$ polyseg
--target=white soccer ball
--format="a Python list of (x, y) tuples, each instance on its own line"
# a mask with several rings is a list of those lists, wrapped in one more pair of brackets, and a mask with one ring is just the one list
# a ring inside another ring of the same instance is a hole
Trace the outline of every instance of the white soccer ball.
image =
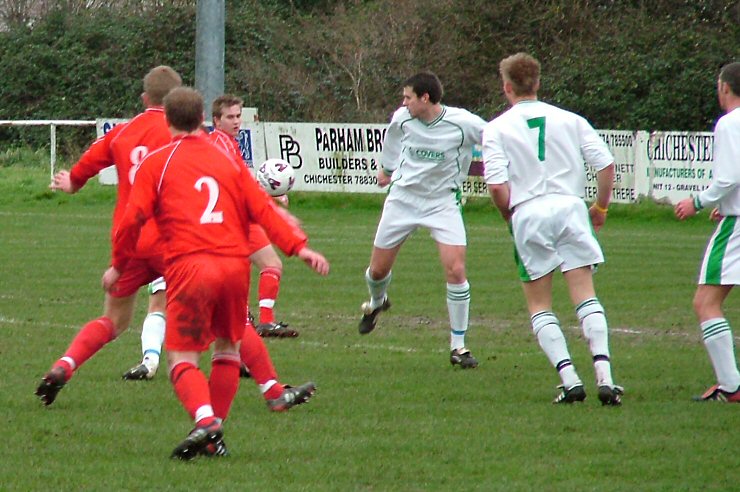
[(256, 175), (258, 181), (270, 196), (276, 197), (284, 195), (291, 190), (295, 182), (295, 173), (293, 168), (286, 160), (274, 158), (265, 161), (258, 167)]

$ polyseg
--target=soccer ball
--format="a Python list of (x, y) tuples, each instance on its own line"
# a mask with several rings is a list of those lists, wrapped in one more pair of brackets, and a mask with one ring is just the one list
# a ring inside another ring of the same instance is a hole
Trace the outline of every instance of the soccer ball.
[(273, 158), (267, 160), (261, 164), (257, 170), (256, 176), (258, 181), (268, 194), (275, 197), (284, 195), (291, 190), (295, 182), (295, 175), (293, 167), (286, 160)]

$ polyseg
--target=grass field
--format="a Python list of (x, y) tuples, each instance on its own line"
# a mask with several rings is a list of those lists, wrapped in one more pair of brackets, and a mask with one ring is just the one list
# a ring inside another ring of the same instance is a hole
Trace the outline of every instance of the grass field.
[[(595, 278), (609, 320), (615, 381), (626, 389), (622, 408), (602, 408), (596, 398), (589, 354), (561, 280), (556, 281), (555, 305), (577, 366), (591, 396), (582, 404), (564, 407), (551, 405), (558, 379), (532, 334), (513, 263), (510, 237), (498, 215), (484, 201), (469, 204), (466, 215), (469, 237), (468, 272), (473, 294), (468, 345), (481, 362), (477, 370), (463, 371), (450, 367), (444, 281), (432, 241), (424, 230), (411, 238), (400, 254), (390, 292), (394, 304), (371, 335), (360, 337), (356, 330), (360, 304), (367, 295), (362, 281), (383, 196), (294, 196), (291, 209), (301, 218), (314, 246), (332, 261), (332, 274), (320, 279), (296, 260), (287, 260), (277, 316), (301, 331), (299, 339), (267, 341), (282, 380), (295, 384), (314, 379), (319, 389), (312, 402), (281, 415), (268, 412), (253, 382), (244, 380), (226, 427), (230, 458), (181, 463), (167, 457), (192, 426), (162, 372), (151, 382), (124, 382), (119, 376), (139, 359), (139, 335), (146, 302), (142, 294), (132, 328), (83, 366), (51, 407), (44, 408), (32, 394), (41, 376), (66, 348), (79, 326), (101, 314), (103, 296), (98, 283), (109, 254), (108, 233), (115, 190), (92, 183), (73, 197), (45, 192), (48, 171), (0, 166), (0, 348), (3, 372), (0, 381), (0, 405), (5, 426), (0, 464), (0, 490), (670, 490), (737, 490), (734, 472), (740, 447), (733, 430), (740, 422), (739, 406), (692, 402), (714, 379), (691, 308), (694, 281), (704, 244), (713, 227), (704, 216), (679, 224), (667, 209), (652, 205), (614, 207), (599, 237), (608, 259)], [(728, 301), (727, 317), (740, 328), (740, 310), (733, 294)]]

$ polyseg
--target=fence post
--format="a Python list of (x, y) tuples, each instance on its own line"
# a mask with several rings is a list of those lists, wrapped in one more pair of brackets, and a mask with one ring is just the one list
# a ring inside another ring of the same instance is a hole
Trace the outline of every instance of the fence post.
[(52, 123), (50, 125), (50, 182), (52, 182), (55, 174), (56, 150), (56, 125)]

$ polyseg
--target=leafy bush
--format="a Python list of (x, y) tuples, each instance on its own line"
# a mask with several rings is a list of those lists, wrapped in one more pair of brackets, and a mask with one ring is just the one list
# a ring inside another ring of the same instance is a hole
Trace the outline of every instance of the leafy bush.
[[(441, 0), (434, 2), (419, 0), (281, 1), (227, 0), (225, 90), (243, 96), (247, 105), (258, 107), (263, 121), (296, 121), (385, 122), (400, 102), (400, 82), (419, 69), (434, 69), (445, 83), (447, 104), (464, 106), (489, 119), (507, 107), (500, 90), (498, 62), (515, 51), (531, 51), (543, 64), (541, 98), (585, 115), (598, 128), (661, 130), (709, 130), (719, 114), (714, 85), (720, 65), (740, 58), (736, 40), (740, 38), (740, 4), (730, 0), (653, 0), (579, 0), (571, 2), (540, 0)], [(140, 110), (141, 77), (155, 64), (170, 64), (191, 84), (194, 76), (195, 2), (158, 2), (150, 10), (94, 9), (73, 12), (57, 9), (40, 18), (32, 27), (16, 27), (0, 34), (0, 106), (6, 119), (129, 117)], [(47, 145), (47, 132), (0, 128), (0, 143)], [(75, 143), (70, 152), (89, 142), (89, 132), (81, 131), (64, 136)]]

